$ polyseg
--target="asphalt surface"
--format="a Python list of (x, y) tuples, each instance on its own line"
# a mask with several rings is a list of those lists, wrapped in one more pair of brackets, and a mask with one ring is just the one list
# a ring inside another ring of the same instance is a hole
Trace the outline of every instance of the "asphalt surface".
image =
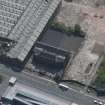
[(72, 35), (69, 36), (64, 33), (57, 31), (56, 31), (52, 29), (48, 29), (43, 35), (43, 36), (40, 40), (40, 41), (50, 45), (56, 47), (63, 49), (67, 51), (72, 51), (76, 53), (77, 53), (79, 49), (82, 45), (82, 43), (84, 40), (85, 39), (81, 37), (77, 37)]
[(36, 76), (33, 76), (29, 75), (29, 76), (22, 72), (20, 73), (17, 72), (17, 73), (13, 71), (9, 68), (4, 66), (5, 65), (0, 65), (0, 74), (2, 74), (5, 78), (3, 83), (2, 84), (1, 86), (0, 84), (0, 95), (2, 95), (6, 89), (8, 85), (8, 81), (11, 76), (13, 76), (17, 77), (18, 82), (32, 87), (38, 89), (42, 91), (56, 96), (64, 99), (71, 102), (74, 102), (80, 105), (95, 105), (93, 101), (94, 101), (95, 98), (86, 94), (71, 88), (68, 89), (70, 90), (65, 91), (61, 90), (58, 86), (58, 85), (54, 83), (49, 80), (47, 81), (44, 79), (42, 79)]

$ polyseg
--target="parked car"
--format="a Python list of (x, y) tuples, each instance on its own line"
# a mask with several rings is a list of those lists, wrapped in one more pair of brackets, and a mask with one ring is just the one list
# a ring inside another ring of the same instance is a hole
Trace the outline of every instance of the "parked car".
[(59, 89), (60, 88), (65, 91), (67, 91), (69, 88), (70, 87), (64, 84), (60, 83), (59, 85)]
[(101, 102), (97, 103), (100, 105), (105, 105)]
[(9, 85), (13, 86), (16, 82), (17, 81), (16, 77), (11, 77), (9, 81)]
[(96, 100), (92, 101), (96, 104), (98, 104), (98, 101)]

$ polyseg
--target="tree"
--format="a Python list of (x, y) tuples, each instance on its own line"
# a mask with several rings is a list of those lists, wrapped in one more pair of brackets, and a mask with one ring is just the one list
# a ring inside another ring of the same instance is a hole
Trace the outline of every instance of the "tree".
[(105, 58), (104, 58), (100, 65), (99, 70), (98, 70), (96, 79), (94, 83), (93, 83), (96, 87), (101, 88), (105, 88)]
[(86, 33), (82, 31), (81, 26), (79, 24), (75, 24), (74, 29), (74, 35), (77, 36), (85, 37)]
[(81, 32), (81, 28), (79, 24), (75, 24), (74, 31), (77, 35), (78, 34)]
[(105, 69), (103, 70), (99, 70), (98, 75), (95, 81), (96, 86), (101, 88), (105, 88)]

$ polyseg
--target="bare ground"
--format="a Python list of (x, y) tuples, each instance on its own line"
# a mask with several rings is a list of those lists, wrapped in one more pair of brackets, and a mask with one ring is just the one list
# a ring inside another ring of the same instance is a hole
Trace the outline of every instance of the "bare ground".
[[(84, 43), (83, 47), (82, 47), (77, 55), (74, 59), (72, 63), (67, 69), (65, 75), (65, 79), (71, 79), (88, 84), (91, 82), (93, 76), (95, 75), (96, 71), (95, 67), (96, 67), (98, 61), (102, 55), (102, 53), (93, 52), (92, 51), (96, 45), (97, 45), (102, 47), (102, 51), (103, 53), (105, 41), (105, 28), (104, 30), (105, 24), (105, 8), (104, 3), (105, 5), (105, 0), (73, 0), (73, 2), (67, 3), (69, 2), (62, 1), (62, 5), (61, 10), (57, 17), (57, 21), (59, 21), (65, 23), (66, 26), (73, 26), (76, 24), (80, 24), (83, 30), (87, 33), (86, 40)], [(86, 73), (87, 68), (88, 69), (91, 69), (89, 73)], [(91, 67), (89, 68), (89, 65), (91, 65)], [(97, 50), (97, 47), (96, 48)]]

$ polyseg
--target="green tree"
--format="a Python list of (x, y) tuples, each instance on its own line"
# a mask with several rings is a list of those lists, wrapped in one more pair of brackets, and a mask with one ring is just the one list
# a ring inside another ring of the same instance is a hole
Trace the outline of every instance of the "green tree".
[(96, 79), (94, 83), (93, 84), (97, 87), (101, 88), (105, 88), (105, 58), (104, 58), (100, 65), (99, 70), (98, 70)]
[(77, 36), (85, 37), (86, 33), (82, 31), (81, 26), (79, 24), (75, 24), (74, 29), (74, 35)]

